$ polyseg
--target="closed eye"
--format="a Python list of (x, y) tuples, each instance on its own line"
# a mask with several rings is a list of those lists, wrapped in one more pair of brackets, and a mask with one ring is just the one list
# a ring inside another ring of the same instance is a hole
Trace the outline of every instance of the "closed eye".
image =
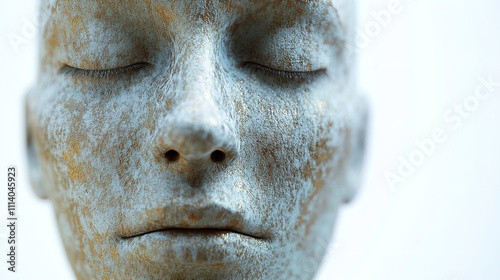
[(326, 75), (326, 69), (323, 68), (311, 71), (293, 71), (281, 70), (277, 69), (257, 63), (251, 62), (245, 62), (242, 66), (246, 69), (260, 72), (265, 74), (269, 74), (276, 77), (294, 81), (298, 81), (313, 80), (322, 76)]
[(102, 79), (119, 77), (119, 76), (135, 72), (143, 69), (151, 65), (148, 63), (141, 62), (122, 67), (116, 68), (99, 70), (91, 69), (82, 69), (78, 68), (68, 65), (63, 66), (59, 71), (59, 73), (64, 75), (68, 75), (72, 77), (88, 78), (95, 79)]

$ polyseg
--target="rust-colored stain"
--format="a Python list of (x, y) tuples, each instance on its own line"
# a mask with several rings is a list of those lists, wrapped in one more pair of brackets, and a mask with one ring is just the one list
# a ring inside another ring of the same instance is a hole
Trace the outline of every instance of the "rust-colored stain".
[[(340, 53), (346, 38), (338, 29), (344, 27), (330, 1), (255, 0), (243, 1), (106, 1), (102, 0), (82, 1), (58, 0), (51, 8), (51, 16), (43, 31), (41, 67), (38, 91), (29, 95), (28, 118), (32, 140), (39, 149), (38, 154), (69, 260), (78, 279), (293, 279), (304, 277), (303, 263), (315, 257), (314, 239), (327, 239), (335, 217), (329, 213), (336, 209), (343, 187), (332, 183), (342, 176), (352, 155), (351, 127), (342, 127), (342, 123), (350, 123), (343, 114), (350, 101), (341, 99), (336, 91), (350, 72), (342, 71), (344, 60), (322, 56)], [(148, 232), (173, 227), (220, 228), (223, 223), (227, 233), (210, 235), (195, 234), (178, 237)], [(168, 160), (165, 154), (170, 149), (179, 151), (179, 160)], [(146, 68), (123, 70), (138, 63), (148, 64)], [(65, 65), (80, 69), (73, 72), (58, 71)], [(215, 150), (224, 153), (223, 160), (214, 160)], [(339, 105), (322, 108), (317, 101)], [(327, 70), (335, 76), (319, 75)]]
[(168, 24), (176, 21), (176, 17), (174, 12), (172, 10), (167, 8), (163, 6), (158, 5), (154, 5), (154, 9), (156, 13), (161, 19), (163, 23)]
[(81, 153), (81, 148), (78, 142), (73, 140), (69, 144), (69, 150), (63, 153), (62, 156), (63, 160), (66, 162), (68, 170), (68, 175), (72, 180), (76, 180), (82, 183), (87, 182), (86, 172), (90, 171), (86, 165), (87, 164), (78, 164), (77, 158)]

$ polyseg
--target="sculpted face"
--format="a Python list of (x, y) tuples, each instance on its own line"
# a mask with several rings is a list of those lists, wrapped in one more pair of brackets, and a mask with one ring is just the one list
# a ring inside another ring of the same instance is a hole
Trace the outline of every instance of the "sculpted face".
[(42, 7), (51, 15), (43, 25), (38, 83), (27, 99), (28, 149), (34, 190), (53, 203), (63, 241), (75, 274), (81, 279), (309, 279), (313, 277), (327, 248), (339, 206), (352, 197), (357, 187), (362, 150), (365, 110), (357, 95), (351, 68), (345, 48), (352, 38), (352, 1), (250, 1), (184, 1), (150, 0), (146, 1), (46, 0)]

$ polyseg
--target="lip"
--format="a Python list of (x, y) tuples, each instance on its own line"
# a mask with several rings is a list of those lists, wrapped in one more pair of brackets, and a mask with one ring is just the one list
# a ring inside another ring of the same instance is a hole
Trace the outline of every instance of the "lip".
[(124, 222), (122, 229), (117, 235), (124, 239), (131, 239), (152, 234), (158, 234), (167, 235), (172, 237), (181, 236), (194, 236), (215, 237), (227, 234), (236, 234), (256, 239), (264, 240), (268, 238), (266, 233), (261, 232), (260, 227), (253, 219), (250, 219), (240, 211), (233, 210), (231, 207), (214, 203), (193, 203), (178, 205), (168, 205), (147, 210), (139, 214), (137, 218), (133, 219), (122, 219), (124, 220), (133, 221), (128, 223)]
[(127, 237), (123, 237), (124, 239), (128, 239), (156, 233), (161, 234), (175, 236), (189, 236), (187, 235), (196, 236), (220, 236), (226, 234), (238, 234), (257, 239), (263, 239), (263, 237), (256, 236), (242, 232), (230, 229), (224, 228), (181, 228), (173, 227), (171, 228), (166, 228), (142, 233), (132, 236)]

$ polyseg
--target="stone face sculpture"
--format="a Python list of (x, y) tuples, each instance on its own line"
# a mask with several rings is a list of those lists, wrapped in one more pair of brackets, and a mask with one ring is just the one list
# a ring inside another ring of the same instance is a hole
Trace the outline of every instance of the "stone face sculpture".
[(352, 198), (358, 188), (367, 109), (356, 91), (352, 66), (345, 48), (353, 38), (353, 1), (341, 0), (291, 1), (185, 1), (151, 0), (146, 1), (42, 0), (42, 9), (51, 15), (42, 25), (38, 83), (26, 98), (28, 149), (32, 185), (37, 194), (53, 203), (62, 239), (77, 279), (311, 279), (317, 270), (331, 236), (339, 206)]

